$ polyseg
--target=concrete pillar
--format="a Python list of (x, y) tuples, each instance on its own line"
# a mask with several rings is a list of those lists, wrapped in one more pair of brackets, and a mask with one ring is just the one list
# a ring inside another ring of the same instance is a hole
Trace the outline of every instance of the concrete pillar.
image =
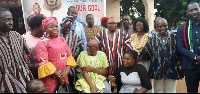
[(120, 1), (122, 0), (106, 0), (106, 17), (114, 17), (118, 23), (119, 21), (120, 23)]
[(154, 17), (155, 12), (154, 5), (154, 0), (142, 0), (143, 3), (145, 8), (145, 18), (147, 21), (149, 25), (149, 29), (150, 31), (154, 29), (154, 23), (155, 15)]

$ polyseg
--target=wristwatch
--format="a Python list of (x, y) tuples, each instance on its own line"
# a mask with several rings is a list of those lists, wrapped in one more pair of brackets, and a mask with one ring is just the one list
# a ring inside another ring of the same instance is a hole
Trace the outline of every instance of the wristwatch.
[(196, 61), (197, 61), (197, 55), (196, 55), (193, 60)]
[(197, 59), (197, 55), (196, 55), (193, 60), (194, 60), (196, 65), (198, 64)]

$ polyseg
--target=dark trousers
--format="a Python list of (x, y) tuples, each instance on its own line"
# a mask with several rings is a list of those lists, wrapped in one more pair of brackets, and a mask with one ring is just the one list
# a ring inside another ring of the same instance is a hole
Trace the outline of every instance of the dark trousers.
[(73, 83), (74, 79), (74, 75), (70, 75), (69, 73), (68, 77), (69, 85), (71, 86), (73, 93), (75, 89), (75, 87)]
[(198, 89), (200, 77), (200, 67), (199, 65), (198, 69), (184, 69), (185, 77), (186, 84), (187, 88), (187, 92), (190, 93), (198, 93)]

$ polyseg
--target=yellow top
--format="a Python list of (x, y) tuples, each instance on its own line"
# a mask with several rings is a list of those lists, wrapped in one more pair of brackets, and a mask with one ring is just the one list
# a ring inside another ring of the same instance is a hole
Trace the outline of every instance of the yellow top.
[(137, 33), (135, 33), (131, 35), (130, 39), (131, 45), (133, 48), (133, 49), (138, 51), (138, 53), (140, 53), (148, 40), (149, 37), (152, 37), (152, 35), (148, 33), (145, 33), (141, 39), (139, 40), (137, 36)]
[(67, 57), (67, 58), (66, 62), (67, 61), (66, 65), (71, 66), (71, 68), (76, 67), (76, 63), (75, 59), (71, 56)]
[(42, 65), (38, 67), (38, 76), (39, 80), (41, 78), (43, 78), (47, 76), (51, 75), (56, 71), (56, 67), (50, 62), (47, 63)]

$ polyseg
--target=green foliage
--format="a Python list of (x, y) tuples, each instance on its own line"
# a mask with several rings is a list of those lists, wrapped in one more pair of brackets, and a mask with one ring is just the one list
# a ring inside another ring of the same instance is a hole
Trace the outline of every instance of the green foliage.
[[(168, 23), (169, 29), (172, 28), (176, 28), (178, 25), (183, 24), (179, 22), (183, 22), (187, 19), (186, 12), (186, 8), (188, 3), (187, 0), (155, 0), (155, 8), (157, 9), (157, 13), (154, 15), (162, 17), (167, 19)], [(158, 2), (161, 5), (157, 5)]]
[[(144, 17), (145, 13), (145, 10), (142, 0), (123, 0), (120, 2), (122, 10), (120, 10), (120, 14), (121, 20), (123, 15), (123, 14), (127, 14), (130, 15), (130, 16), (133, 22), (135, 19), (136, 19), (134, 15), (135, 13), (139, 13), (139, 17)], [(120, 23), (122, 23), (121, 21)]]
[[(154, 9), (157, 9), (157, 12), (154, 14), (157, 16), (163, 17), (163, 18), (167, 19), (168, 23), (169, 29), (172, 28), (177, 28), (177, 26), (183, 23), (187, 18), (186, 12), (187, 6), (191, 1), (200, 3), (200, 0), (154, 0)], [(121, 2), (121, 6), (122, 8), (120, 16), (122, 17), (123, 14), (129, 14), (131, 17), (133, 22), (136, 18), (134, 17), (135, 16), (130, 14), (134, 14), (135, 12), (139, 12), (141, 15), (138, 16), (143, 17), (144, 17), (145, 13), (145, 9), (142, 0), (122, 0)], [(137, 10), (133, 10), (133, 7), (137, 8), (135, 9)]]

